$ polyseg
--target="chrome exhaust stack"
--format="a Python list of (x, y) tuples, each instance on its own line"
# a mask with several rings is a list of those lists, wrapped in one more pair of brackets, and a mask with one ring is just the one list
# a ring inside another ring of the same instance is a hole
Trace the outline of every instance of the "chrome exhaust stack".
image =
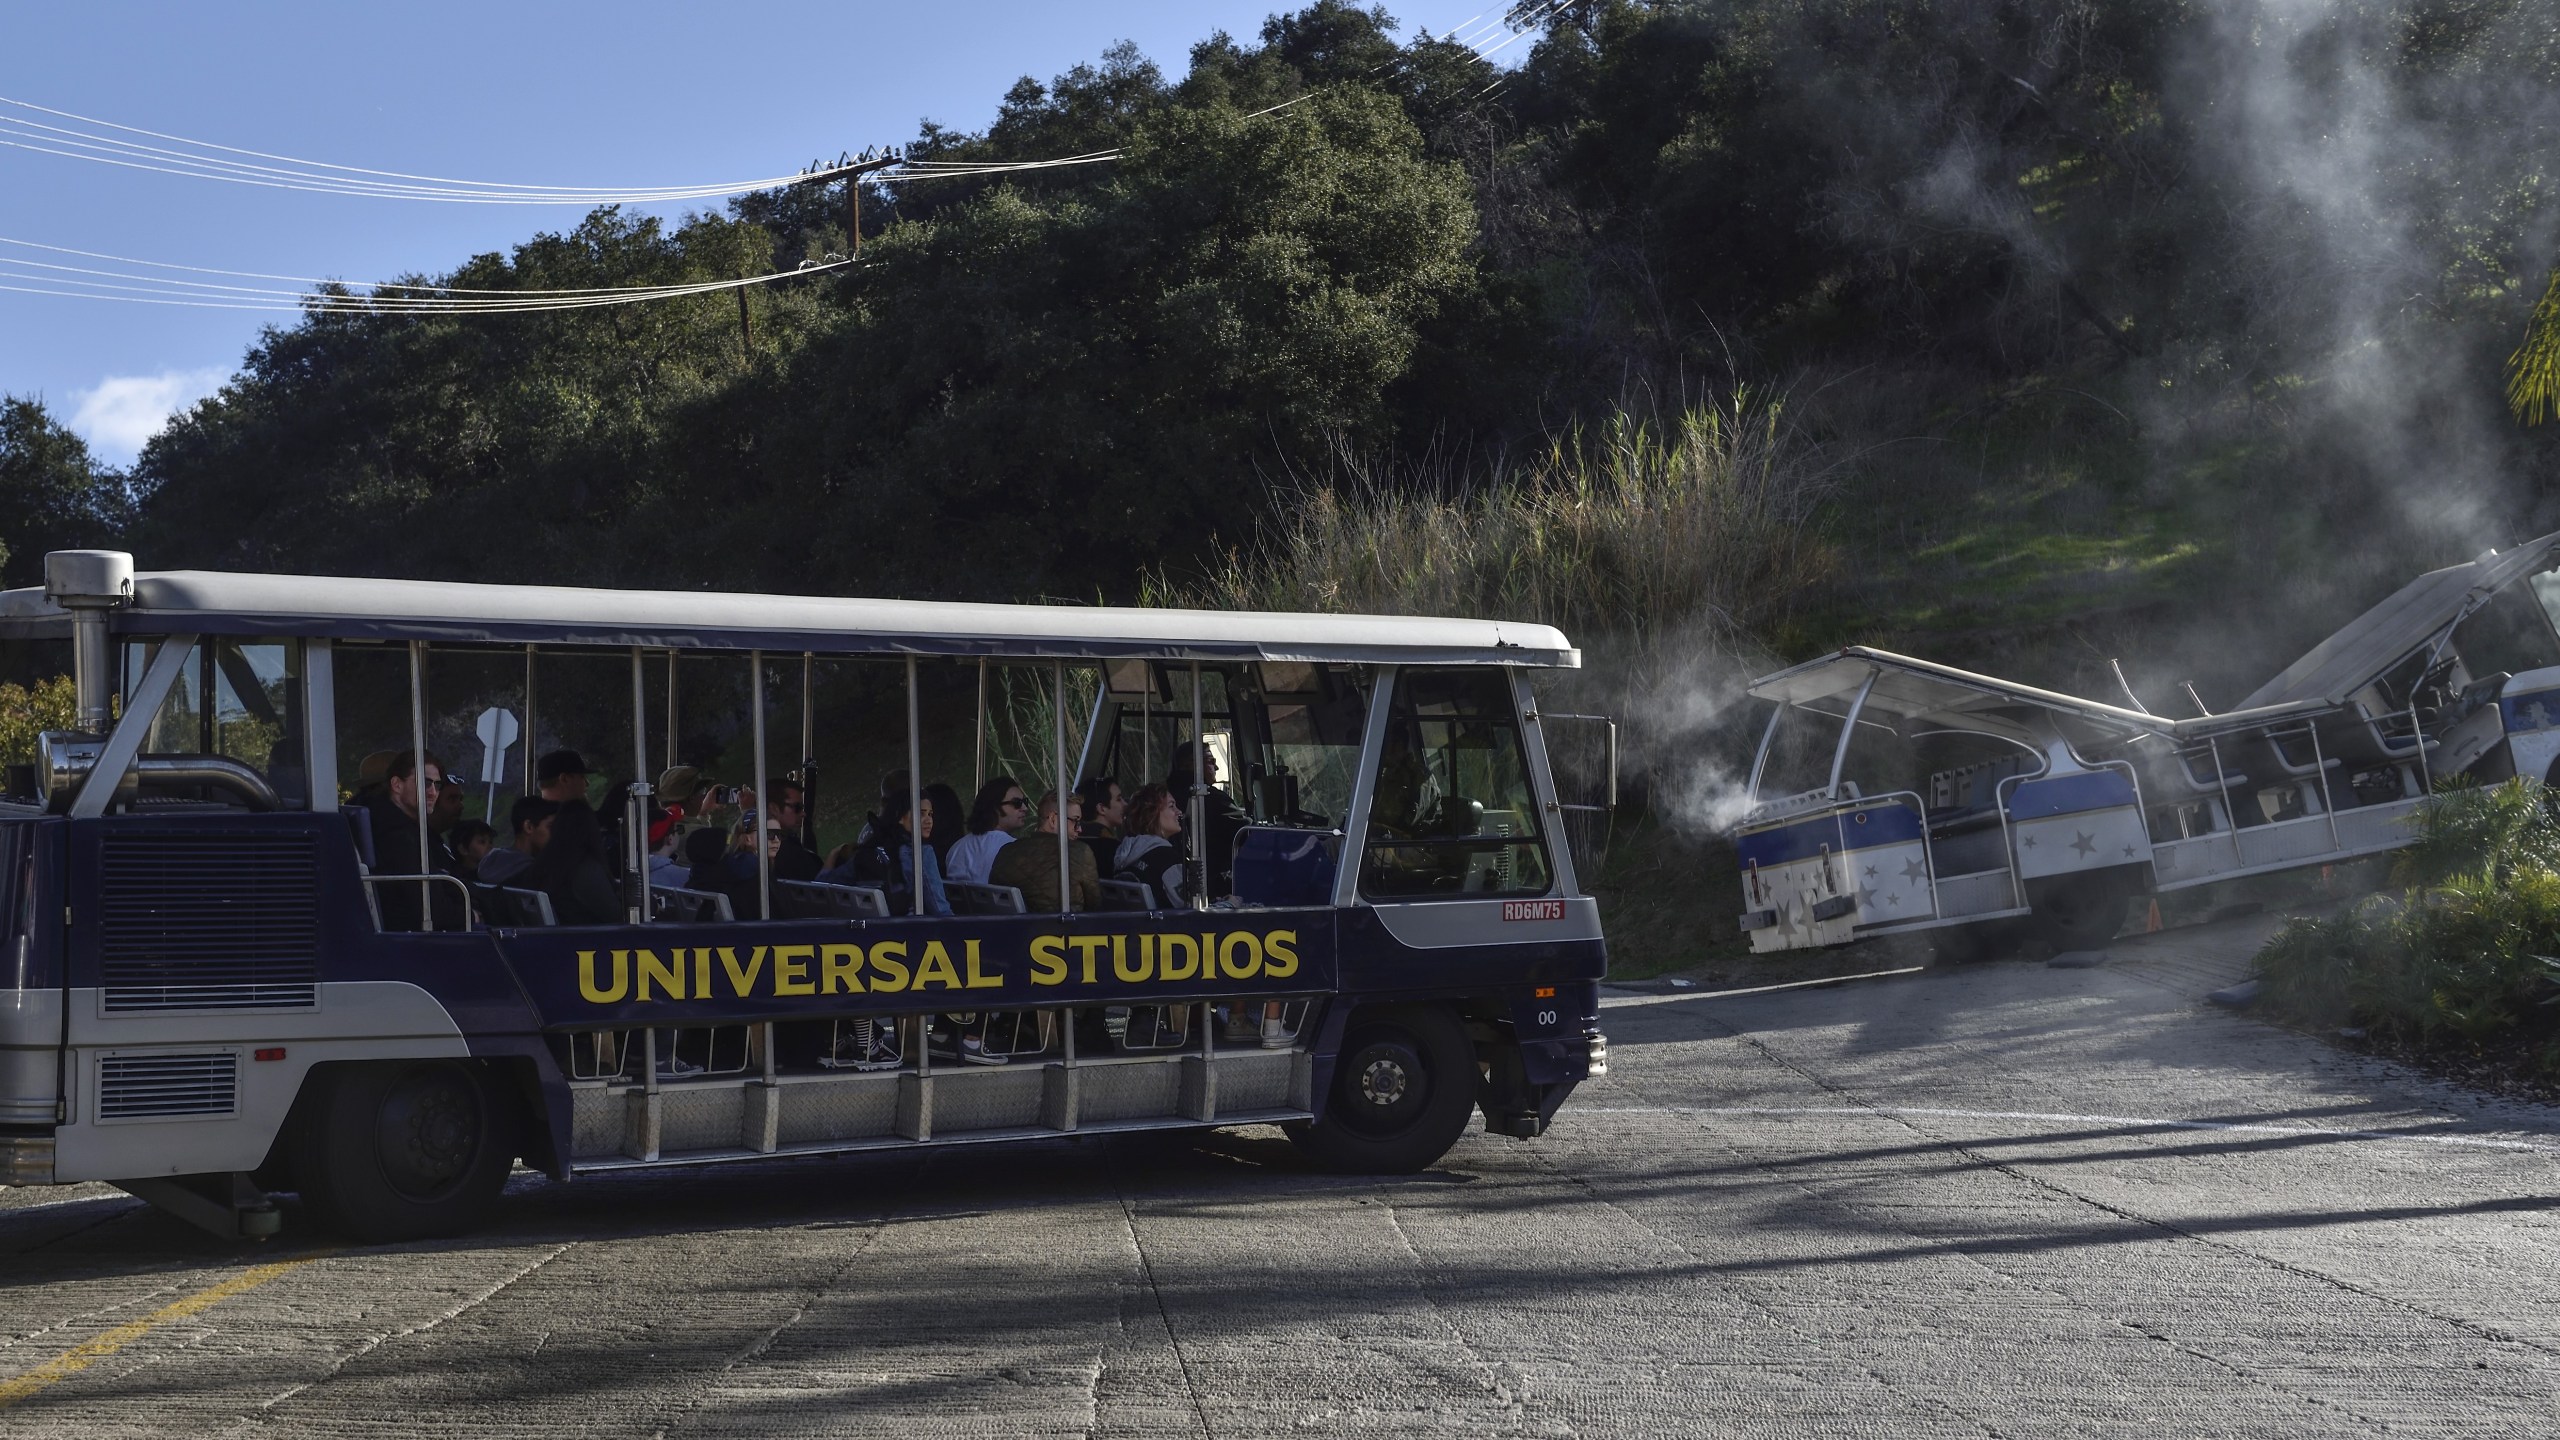
[(103, 736), (112, 725), (113, 657), (106, 612), (132, 604), (135, 584), (132, 558), (128, 553), (102, 550), (51, 551), (45, 558), (45, 588), (48, 599), (72, 614), (74, 635), (75, 729), (83, 735)]

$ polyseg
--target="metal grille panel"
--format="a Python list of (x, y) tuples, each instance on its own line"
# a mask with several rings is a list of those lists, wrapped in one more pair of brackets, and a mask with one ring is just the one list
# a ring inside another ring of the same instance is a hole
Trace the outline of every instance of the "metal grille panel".
[(316, 835), (247, 827), (110, 830), (100, 837), (99, 951), (105, 1008), (111, 1012), (211, 1009), (309, 1008), (316, 1001), (320, 949)]
[(1264, 1051), (1256, 1052), (1223, 1052), (1216, 1058), (1219, 1113), (1285, 1108), (1294, 1104), (1291, 1085), (1294, 1055), (1291, 1051)]
[(1099, 1065), (1079, 1070), (1079, 1123), (1083, 1124), (1177, 1115), (1180, 1097), (1180, 1074), (1174, 1059), (1158, 1063)]
[(932, 1124), (937, 1136), (969, 1130), (1029, 1127), (1041, 1124), (1041, 1101), (1045, 1080), (1041, 1066), (1018, 1063), (1004, 1068), (936, 1069)]
[(890, 1135), (895, 1129), (898, 1093), (897, 1075), (887, 1074), (787, 1085), (781, 1092), (782, 1106), (778, 1142), (786, 1145), (847, 1140)]
[(99, 1114), (101, 1119), (228, 1116), (237, 1112), (239, 1055), (235, 1052), (220, 1052), (111, 1055), (99, 1061)]

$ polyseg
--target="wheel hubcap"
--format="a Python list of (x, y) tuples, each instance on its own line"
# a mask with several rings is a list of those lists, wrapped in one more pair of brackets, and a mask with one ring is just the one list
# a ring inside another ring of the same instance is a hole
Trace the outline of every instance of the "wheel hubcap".
[(1361, 1093), (1371, 1104), (1383, 1107), (1392, 1106), (1404, 1097), (1409, 1085), (1408, 1073), (1398, 1060), (1391, 1058), (1374, 1059), (1361, 1073), (1359, 1081)]
[(377, 1129), (377, 1149), (385, 1176), (400, 1193), (412, 1199), (433, 1199), (462, 1180), (475, 1160), (482, 1140), (483, 1120), (478, 1094), (466, 1079), (447, 1070), (425, 1070), (406, 1075), (384, 1100)]
[(1399, 1032), (1390, 1031), (1353, 1044), (1345, 1053), (1334, 1114), (1353, 1129), (1375, 1136), (1390, 1136), (1412, 1126), (1427, 1108), (1434, 1081), (1417, 1045)]

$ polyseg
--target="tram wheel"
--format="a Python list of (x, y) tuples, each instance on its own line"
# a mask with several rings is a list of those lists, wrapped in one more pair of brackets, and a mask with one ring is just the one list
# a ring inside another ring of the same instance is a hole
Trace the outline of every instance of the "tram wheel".
[(1400, 1174), (1418, 1172), (1440, 1159), (1463, 1134), (1475, 1110), (1481, 1077), (1473, 1046), (1456, 1016), (1442, 1007), (1398, 1006), (1361, 1011), (1350, 1023), (1317, 1122), (1289, 1124), (1286, 1133), (1299, 1150), (1324, 1168), (1347, 1173)]
[(484, 1217), (505, 1184), (514, 1156), (514, 1128), (507, 1104), (480, 1065), (450, 1060), (354, 1065), (314, 1078), (323, 1090), (311, 1098), (294, 1149), (293, 1164), (307, 1212), (323, 1226), (350, 1239), (369, 1242), (397, 1241), (456, 1234)]

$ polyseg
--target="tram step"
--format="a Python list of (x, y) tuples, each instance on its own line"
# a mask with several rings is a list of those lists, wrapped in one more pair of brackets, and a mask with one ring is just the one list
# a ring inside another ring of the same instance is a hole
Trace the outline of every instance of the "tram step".
[(1303, 1050), (1220, 1052), (1212, 1064), (1199, 1055), (1117, 1056), (1082, 1061), (1020, 1060), (1003, 1067), (943, 1066), (926, 1076), (908, 1071), (782, 1075), (769, 1085), (753, 1077), (726, 1076), (667, 1082), (653, 1094), (640, 1085), (616, 1081), (573, 1084), (573, 1165), (647, 1163), (675, 1156), (786, 1154), (950, 1140), (1083, 1133), (1106, 1129), (1238, 1123), (1237, 1116), (1302, 1117), (1311, 1110), (1312, 1061)]
[(1012, 1127), (938, 1134), (924, 1142), (896, 1135), (784, 1144), (769, 1152), (740, 1146), (662, 1153), (652, 1160), (618, 1155), (581, 1157), (572, 1162), (572, 1172), (582, 1174), (624, 1170), (734, 1163), (776, 1158), (860, 1153), (950, 1145), (981, 1144), (1095, 1135), (1285, 1123), (1313, 1119), (1309, 1110), (1274, 1108), (1223, 1114), (1208, 1122), (1176, 1116), (1101, 1122), (1066, 1131), (1043, 1126)]

